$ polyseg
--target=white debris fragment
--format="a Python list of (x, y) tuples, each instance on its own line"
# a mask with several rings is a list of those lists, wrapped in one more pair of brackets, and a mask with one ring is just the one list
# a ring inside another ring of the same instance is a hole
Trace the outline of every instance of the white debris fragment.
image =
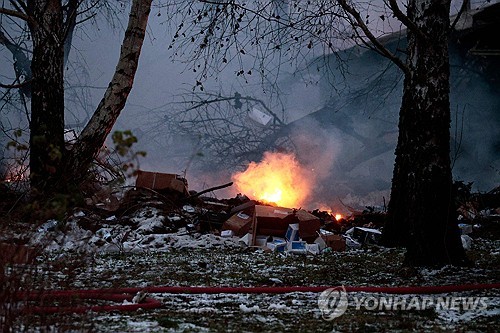
[(133, 297), (132, 302), (134, 304), (138, 304), (143, 302), (147, 296), (147, 293), (141, 290), (142, 291), (137, 292), (137, 294)]
[(195, 208), (189, 205), (184, 205), (183, 208), (184, 211), (188, 213), (194, 213), (196, 212)]
[(58, 222), (57, 220), (48, 220), (47, 222), (43, 224), (38, 228), (38, 232), (44, 233), (43, 232), (51, 231), (55, 230), (56, 226), (57, 226)]
[(462, 245), (465, 250), (469, 250), (471, 249), (473, 240), (470, 236), (466, 235), (461, 235), (461, 237)]
[(231, 230), (224, 230), (222, 231), (221, 232), (221, 237), (232, 237), (234, 234), (235, 233)]
[(285, 312), (289, 309), (288, 308), (285, 304), (281, 303), (278, 304), (274, 303), (269, 305), (268, 310), (272, 310), (280, 312)]
[(270, 281), (277, 284), (283, 284), (283, 281), (277, 278), (274, 278), (273, 277), (269, 278)]
[(78, 211), (74, 213), (73, 216), (76, 217), (81, 217), (85, 216), (85, 213), (82, 211)]
[(182, 220), (182, 217), (178, 215), (171, 215), (173, 216), (168, 216), (167, 219), (172, 222), (178, 221)]
[(249, 118), (262, 125), (265, 126), (272, 120), (272, 116), (269, 115), (261, 111), (254, 107), (254, 108), (251, 109), (248, 114)]

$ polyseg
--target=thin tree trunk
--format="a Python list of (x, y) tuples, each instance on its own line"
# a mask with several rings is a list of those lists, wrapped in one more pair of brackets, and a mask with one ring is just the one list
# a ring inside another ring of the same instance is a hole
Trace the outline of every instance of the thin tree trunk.
[(28, 4), (29, 14), (34, 20), (30, 24), (33, 42), (33, 56), (31, 64), (32, 78), (31, 120), (30, 127), (30, 175), (32, 187), (47, 190), (55, 187), (60, 174), (64, 151), (64, 102), (63, 69), (64, 52), (62, 36), (63, 20), (60, 0), (29, 0)]
[(404, 244), (407, 249), (405, 260), (408, 265), (429, 266), (464, 263), (466, 258), (461, 243), (456, 218), (456, 209), (454, 199), (450, 159), (450, 122), (448, 38), (450, 1), (413, 0), (408, 3), (408, 17), (424, 34), (417, 34), (409, 28), (408, 32), (407, 63), (410, 72), (405, 76), (402, 105), (400, 110), (399, 133), (389, 209), (389, 217), (384, 232), (384, 238), (390, 245)]
[(131, 91), (136, 71), (138, 66), (139, 58), (145, 35), (146, 28), (152, 0), (133, 0), (129, 20), (121, 50), (120, 57), (113, 77), (101, 101), (92, 117), (80, 135), (72, 150), (67, 166), (67, 174), (72, 180), (81, 181), (81, 177), (85, 174), (93, 159), (98, 153), (108, 135), (125, 105), (128, 96)]

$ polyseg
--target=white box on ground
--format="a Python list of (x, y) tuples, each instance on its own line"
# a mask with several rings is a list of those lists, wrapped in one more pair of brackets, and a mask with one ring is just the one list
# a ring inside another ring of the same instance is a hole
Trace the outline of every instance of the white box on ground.
[(255, 245), (258, 246), (266, 246), (269, 236), (259, 235), (257, 235), (255, 239)]
[(299, 254), (307, 253), (307, 249), (306, 247), (307, 243), (304, 241), (291, 241), (287, 243), (287, 252), (292, 253), (301, 253)]
[(221, 231), (221, 237), (228, 238), (233, 236), (234, 234), (235, 233), (231, 230), (225, 230)]
[(266, 244), (267, 248), (268, 248), (274, 252), (284, 252), (287, 247), (287, 242), (284, 240), (279, 240), (273, 239), (273, 241)]
[(317, 255), (315, 254), (320, 254), (321, 251), (320, 248), (319, 244), (315, 243), (311, 244), (306, 244), (306, 249), (308, 252)]
[(466, 235), (461, 235), (461, 239), (463, 248), (466, 250), (470, 250), (472, 246), (473, 240), (470, 236)]
[(252, 236), (249, 232), (242, 237), (240, 238), (238, 242), (242, 245), (250, 246), (252, 238)]
[(346, 240), (346, 243), (347, 247), (351, 248), (358, 249), (362, 247), (362, 244), (361, 244), (352, 238), (352, 237), (346, 235), (342, 237)]
[(326, 242), (325, 241), (322, 237), (317, 237), (315, 241), (313, 242), (319, 246), (320, 251), (324, 250), (327, 246)]
[(299, 241), (299, 224), (297, 223), (295, 224), (289, 224), (288, 227), (287, 231), (285, 235), (285, 239), (290, 242), (293, 241)]

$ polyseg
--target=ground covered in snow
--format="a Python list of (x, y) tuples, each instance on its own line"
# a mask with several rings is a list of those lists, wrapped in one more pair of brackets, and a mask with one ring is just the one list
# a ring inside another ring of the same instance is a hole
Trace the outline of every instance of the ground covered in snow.
[[(12, 267), (26, 273), (24, 283), (39, 289), (82, 289), (155, 286), (303, 286), (327, 285), (336, 286), (398, 286), (483, 283), (497, 283), (500, 258), (500, 240), (476, 239), (468, 255), (475, 260), (475, 266), (468, 268), (445, 267), (438, 270), (423, 269), (413, 270), (401, 269), (403, 251), (372, 246), (365, 249), (317, 255), (306, 255), (269, 253), (253, 248), (243, 248), (237, 245), (223, 245), (227, 241), (212, 235), (182, 235), (174, 244), (189, 243), (190, 237), (192, 246), (174, 246), (167, 250), (157, 251), (102, 252), (86, 253), (62, 250), (47, 252), (37, 259), (38, 265), (30, 267)], [(160, 309), (130, 312), (42, 315), (26, 315), (16, 319), (15, 331), (64, 331), (68, 330), (110, 332), (198, 332), (229, 331), (238, 332), (281, 331), (299, 332), (312, 331), (487, 331), (494, 331), (500, 317), (500, 290), (446, 294), (437, 296), (486, 297), (487, 309), (471, 311), (460, 311), (441, 309), (380, 311), (363, 308), (356, 310), (356, 300), (370, 294), (348, 293), (349, 304), (345, 314), (330, 321), (324, 320), (318, 306), (318, 293), (260, 294), (150, 294), (164, 305)]]
[[(498, 216), (489, 212), (489, 222), (483, 225), (470, 224), (472, 242), (467, 254), (475, 265), (461, 268), (449, 266), (437, 270), (402, 268), (404, 251), (368, 244), (359, 249), (348, 248), (345, 252), (326, 251), (317, 255), (268, 252), (260, 248), (243, 246), (236, 237), (222, 237), (214, 233), (200, 230), (200, 220), (214, 217), (205, 204), (172, 206), (165, 207), (165, 203), (150, 201), (146, 204), (140, 203), (115, 212), (77, 209), (62, 221), (50, 220), (34, 229), (30, 224), (17, 223), (9, 225), (0, 232), (0, 244), (14, 243), (25, 244), (37, 250), (35, 262), (23, 263), (23, 256), (17, 254), (15, 262), (5, 267), (1, 297), (0, 319), (9, 319), (13, 332), (319, 332), (365, 331), (370, 332), (445, 331), (496, 332), (500, 316), (500, 289), (417, 296), (417, 302), (421, 297), (470, 299), (480, 308), (468, 309), (432, 305), (425, 308), (374, 309), (374, 302), (392, 295), (348, 292), (346, 313), (327, 321), (318, 302), (321, 293), (299, 292), (280, 294), (181, 294), (156, 293), (148, 296), (161, 302), (161, 308), (128, 312), (88, 312), (81, 314), (18, 314), (16, 306), (22, 309), (25, 304), (13, 302), (8, 293), (14, 290), (66, 290), (103, 289), (103, 294), (111, 289), (132, 287), (177, 286), (247, 287), (258, 286), (426, 286), (499, 283), (500, 247)], [(71, 306), (116, 305), (120, 303), (74, 299)], [(46, 305), (63, 306), (60, 301), (39, 299)], [(326, 303), (327, 307), (337, 307), (340, 303)], [(400, 296), (408, 303), (413, 297), (409, 296)], [(37, 307), (39, 301), (27, 303)]]

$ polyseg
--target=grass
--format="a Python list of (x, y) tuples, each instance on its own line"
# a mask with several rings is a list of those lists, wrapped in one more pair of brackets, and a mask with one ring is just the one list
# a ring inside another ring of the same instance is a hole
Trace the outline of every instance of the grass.
[[(445, 267), (439, 270), (415, 270), (410, 275), (400, 269), (403, 256), (402, 250), (373, 247), (365, 250), (331, 253), (315, 256), (293, 255), (283, 255), (245, 249), (206, 249), (175, 250), (168, 252), (133, 254), (53, 254), (40, 260), (35, 274), (30, 273), (30, 284), (34, 287), (48, 289), (81, 289), (169, 285), (174, 286), (249, 286), (274, 285), (272, 278), (281, 279), (283, 285), (372, 285), (383, 286), (430, 285), (462, 283), (487, 283), (498, 282), (498, 241), (478, 242), (469, 254), (471, 258), (476, 258), (476, 267), (468, 268)], [(16, 331), (49, 330), (61, 331), (138, 332), (150, 331), (155, 332), (266, 332), (355, 331), (360, 330), (368, 332), (447, 331), (493, 331), (492, 324), (498, 323), (500, 302), (495, 302), (496, 313), (455, 321), (444, 318), (445, 314), (430, 309), (423, 311), (369, 311), (365, 309), (355, 310), (351, 298), (347, 312), (342, 316), (331, 321), (323, 320), (317, 304), (318, 295), (313, 293), (295, 293), (279, 295), (182, 295), (156, 294), (151, 296), (161, 300), (164, 305), (161, 309), (128, 313), (89, 313), (82, 315), (23, 316), (17, 318), (15, 325)], [(484, 292), (469, 292), (463, 296), (478, 295), (498, 298), (499, 294), (499, 290)], [(248, 312), (242, 311), (241, 306), (249, 308), (258, 306), (257, 310)]]

